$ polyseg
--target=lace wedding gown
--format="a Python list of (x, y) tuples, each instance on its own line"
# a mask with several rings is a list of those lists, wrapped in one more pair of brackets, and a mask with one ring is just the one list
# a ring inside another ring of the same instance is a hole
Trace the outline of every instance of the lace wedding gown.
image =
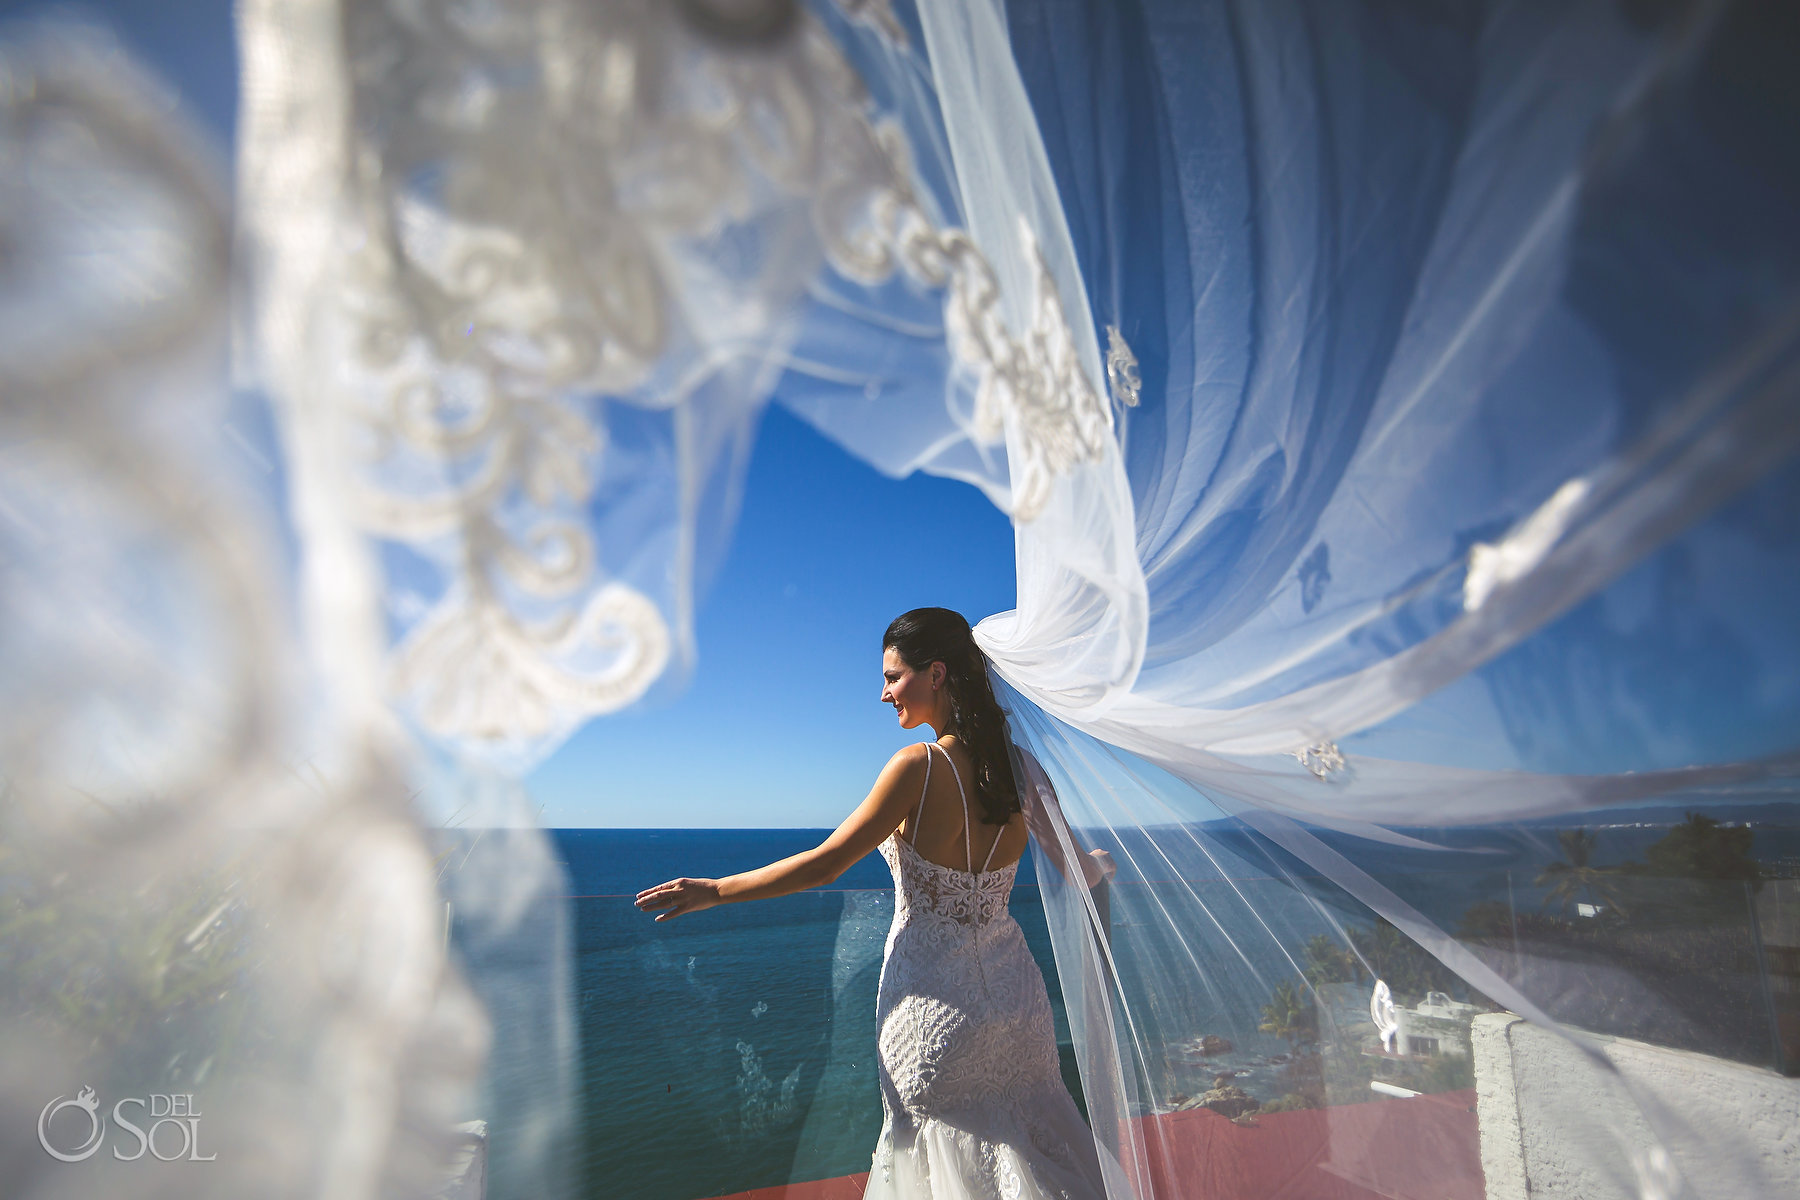
[[(878, 990), (879, 1060), (884, 1119), (864, 1200), (989, 1200), (1038, 1197), (1079, 1200), (1104, 1195), (1092, 1136), (1061, 1079), (1047, 986), (1007, 905), (1018, 864), (992, 871), (972, 869), (968, 799), (955, 772), (965, 816), (965, 872), (928, 861), (895, 832), (879, 847), (896, 880), (896, 903)], [(927, 792), (933, 751), (949, 753), (927, 742)], [(922, 794), (912, 827), (925, 806)]]

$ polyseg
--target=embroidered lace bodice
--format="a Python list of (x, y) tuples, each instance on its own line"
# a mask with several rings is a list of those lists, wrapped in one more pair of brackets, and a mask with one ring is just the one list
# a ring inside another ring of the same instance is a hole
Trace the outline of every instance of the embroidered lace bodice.
[[(915, 910), (964, 924), (985, 925), (1007, 915), (1009, 900), (1017, 869), (1016, 862), (1000, 869), (976, 874), (951, 868), (923, 858), (910, 842), (894, 834), (880, 847), (896, 879), (898, 904), (910, 911)], [(903, 870), (898, 864), (901, 855), (909, 859), (909, 866)]]
[[(1071, 1200), (1100, 1194), (1092, 1140), (1062, 1081), (1047, 986), (1008, 907), (1018, 864), (994, 870), (960, 870), (929, 861), (896, 832), (879, 847), (895, 878), (896, 900), (878, 994), (879, 1051), (885, 1120), (867, 1193), (871, 1197), (1055, 1197)], [(928, 761), (934, 753), (948, 753), (928, 743)], [(964, 793), (965, 830), (971, 829)]]

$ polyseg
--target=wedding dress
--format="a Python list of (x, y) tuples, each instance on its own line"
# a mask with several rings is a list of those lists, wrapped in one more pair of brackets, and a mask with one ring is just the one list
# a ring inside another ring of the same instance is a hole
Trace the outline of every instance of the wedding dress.
[[(1105, 1194), (1091, 1134), (1062, 1081), (1046, 985), (1007, 906), (1018, 864), (991, 871), (992, 849), (979, 872), (973, 869), (968, 799), (955, 763), (942, 748), (927, 742), (927, 784), (934, 749), (949, 759), (963, 804), (966, 871), (925, 860), (896, 830), (879, 847), (896, 880), (895, 910), (878, 989), (879, 1064), (884, 1117), (865, 1200), (975, 1200), (981, 1198), (1082, 1200)], [(912, 826), (916, 832), (926, 799), (922, 792)]]

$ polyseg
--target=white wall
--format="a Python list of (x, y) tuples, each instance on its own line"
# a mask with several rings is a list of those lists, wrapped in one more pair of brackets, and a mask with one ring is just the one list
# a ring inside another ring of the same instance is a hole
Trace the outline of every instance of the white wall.
[(447, 1173), (434, 1195), (433, 1200), (486, 1200), (487, 1122), (478, 1120), (455, 1126), (456, 1148), (448, 1165)]
[(1800, 1197), (1800, 1082), (1763, 1069), (1633, 1041), (1576, 1034), (1601, 1057), (1596, 1058), (1560, 1036), (1505, 1013), (1479, 1016), (1471, 1028), (1482, 1158), (1488, 1200), (1672, 1200), (1677, 1197), (1759, 1200), (1763, 1197)]

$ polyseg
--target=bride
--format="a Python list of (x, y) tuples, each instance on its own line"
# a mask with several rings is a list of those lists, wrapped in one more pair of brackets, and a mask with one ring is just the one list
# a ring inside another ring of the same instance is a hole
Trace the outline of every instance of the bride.
[[(675, 878), (638, 894), (636, 905), (663, 920), (725, 903), (785, 895), (831, 882), (871, 850), (879, 849), (896, 879), (896, 905), (878, 988), (879, 1063), (884, 1122), (865, 1196), (943, 1200), (1000, 1196), (1076, 1200), (1104, 1195), (1094, 1141), (1061, 1079), (1046, 985), (1006, 904), (1031, 832), (1057, 870), (1067, 871), (1043, 807), (1054, 799), (1037, 763), (1007, 739), (1005, 719), (988, 682), (987, 665), (963, 616), (945, 608), (922, 608), (905, 613), (889, 626), (883, 640), (883, 702), (893, 705), (902, 728), (930, 725), (938, 739), (908, 746), (890, 758), (864, 802), (818, 847), (754, 870), (720, 879)], [(1088, 886), (1111, 873), (1110, 856), (1098, 849), (1078, 858)], [(1014, 757), (1034, 787), (1017, 787)]]

